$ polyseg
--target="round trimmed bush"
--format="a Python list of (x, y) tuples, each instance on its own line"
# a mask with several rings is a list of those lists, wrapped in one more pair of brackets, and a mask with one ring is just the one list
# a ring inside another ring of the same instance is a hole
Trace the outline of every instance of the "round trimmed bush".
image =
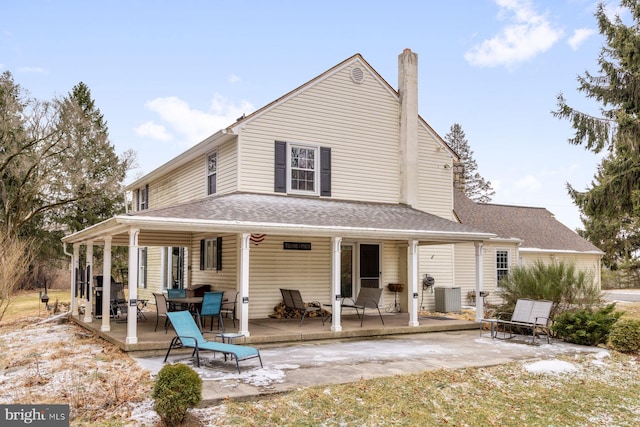
[(634, 353), (640, 351), (640, 320), (628, 319), (619, 319), (612, 327), (609, 336), (609, 344), (617, 351), (625, 353)]
[(186, 417), (188, 409), (197, 406), (200, 402), (202, 398), (202, 380), (194, 370), (185, 364), (180, 363), (166, 365), (159, 371), (157, 379), (152, 392), (152, 396), (155, 400), (154, 409), (166, 425), (172, 426), (180, 424)]

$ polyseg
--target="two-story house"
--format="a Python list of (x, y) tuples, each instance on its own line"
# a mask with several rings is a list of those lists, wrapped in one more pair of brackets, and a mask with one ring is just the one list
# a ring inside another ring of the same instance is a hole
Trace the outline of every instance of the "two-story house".
[[(459, 157), (418, 114), (417, 55), (406, 48), (399, 57), (398, 91), (393, 88), (358, 53), (278, 99), (217, 132), (127, 187), (134, 193), (134, 210), (63, 238), (74, 248), (74, 269), (91, 269), (93, 245), (104, 245), (103, 276), (111, 275), (111, 245), (126, 245), (129, 249), (129, 305), (134, 306), (137, 299), (168, 288), (190, 288), (204, 282), (219, 290), (238, 291), (239, 332), (250, 335), (248, 319), (267, 317), (281, 300), (280, 288), (299, 288), (307, 300), (318, 300), (332, 305), (331, 331), (341, 331), (340, 298), (356, 295), (361, 287), (383, 287), (382, 305), (396, 297), (387, 287), (390, 282), (405, 284), (399, 300), (404, 312), (409, 312), (409, 326), (418, 326), (420, 309), (434, 309), (434, 295), (421, 282), (426, 273), (435, 278), (436, 286), (461, 286), (477, 295), (483, 290), (483, 281), (495, 276), (494, 259), (484, 259), (483, 245), (498, 235), (459, 220), (454, 210), (453, 169)], [(136, 316), (128, 316), (126, 343), (137, 343)], [(520, 239), (501, 239), (500, 244), (516, 254)], [(86, 245), (88, 266), (78, 266), (80, 245)], [(109, 316), (103, 316), (101, 330), (110, 331)], [(77, 315), (81, 299), (73, 297), (72, 310)], [(84, 316), (91, 318), (89, 303)]]

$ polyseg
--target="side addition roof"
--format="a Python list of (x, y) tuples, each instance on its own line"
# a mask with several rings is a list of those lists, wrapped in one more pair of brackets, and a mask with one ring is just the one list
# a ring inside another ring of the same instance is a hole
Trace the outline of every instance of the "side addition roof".
[(496, 234), (498, 238), (517, 238), (522, 241), (521, 248), (525, 249), (572, 252), (595, 253), (602, 254), (601, 250), (555, 219), (554, 215), (545, 208), (514, 206), (510, 205), (488, 204), (476, 203), (467, 197), (462, 191), (454, 189), (454, 210), (461, 223)]

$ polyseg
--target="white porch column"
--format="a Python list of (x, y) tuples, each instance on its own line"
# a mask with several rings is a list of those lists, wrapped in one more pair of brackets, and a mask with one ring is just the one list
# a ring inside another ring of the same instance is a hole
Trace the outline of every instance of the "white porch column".
[(331, 330), (337, 332), (342, 331), (341, 324), (341, 278), (340, 274), (341, 270), (341, 249), (342, 237), (332, 237), (331, 244), (332, 244), (331, 273), (331, 293), (332, 315), (332, 321)]
[(80, 243), (73, 243), (73, 252), (71, 270), (71, 281), (72, 291), (71, 308), (73, 316), (78, 316), (79, 312), (78, 307), (78, 284), (79, 262), (79, 253)]
[(482, 254), (483, 250), (483, 242), (474, 242), (475, 250), (476, 278), (476, 321), (480, 321), (484, 317), (483, 294), (483, 258)]
[(92, 321), (93, 302), (92, 300), (93, 296), (91, 295), (93, 287), (92, 284), (92, 274), (94, 241), (88, 241), (86, 249), (86, 266), (85, 270), (86, 274), (86, 284), (87, 282), (86, 291), (87, 293), (84, 305), (85, 305), (84, 316), (83, 321), (88, 323)]
[(112, 236), (107, 236), (104, 240), (104, 248), (102, 280), (102, 314), (101, 331), (110, 331), (110, 304), (111, 294), (110, 296), (111, 286), (110, 280), (111, 276), (112, 256)]
[[(128, 272), (129, 270), (128, 282), (127, 335), (125, 341), (126, 344), (135, 344), (138, 342), (137, 333), (137, 297), (138, 275), (139, 262), (138, 245), (139, 229), (132, 227), (129, 231), (129, 249)], [(103, 277), (103, 281), (107, 279), (110, 287), (110, 273), (108, 277)]]
[(418, 240), (412, 240), (408, 242), (408, 269), (407, 273), (408, 287), (409, 292), (408, 293), (409, 321), (408, 326), (419, 326), (418, 295), (419, 297), (418, 288), (418, 265), (419, 261), (418, 256)]
[(240, 282), (239, 293), (240, 312), (239, 325), (239, 333), (250, 336), (250, 333), (248, 328), (249, 308), (249, 273), (250, 251), (250, 233), (243, 233), (241, 236), (240, 271), (239, 284)]

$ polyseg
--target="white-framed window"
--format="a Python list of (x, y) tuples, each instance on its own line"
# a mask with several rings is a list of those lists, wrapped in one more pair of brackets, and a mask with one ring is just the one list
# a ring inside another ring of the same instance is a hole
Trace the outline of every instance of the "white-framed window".
[(509, 250), (499, 249), (496, 252), (496, 278), (497, 284), (499, 287), (501, 279), (507, 275), (509, 271)]
[(147, 259), (148, 249), (147, 247), (140, 247), (138, 250), (138, 288), (147, 288), (147, 279), (148, 263)]
[(148, 201), (149, 191), (149, 187), (147, 184), (144, 188), (138, 189), (137, 199), (138, 203), (138, 211), (148, 209), (149, 205)]
[(217, 151), (207, 154), (207, 194), (209, 195), (217, 193)]
[(288, 159), (287, 182), (288, 192), (306, 194), (318, 194), (319, 190), (319, 147), (300, 144), (289, 143), (287, 153)]
[(211, 239), (204, 239), (204, 270), (216, 270), (217, 250), (217, 238)]

